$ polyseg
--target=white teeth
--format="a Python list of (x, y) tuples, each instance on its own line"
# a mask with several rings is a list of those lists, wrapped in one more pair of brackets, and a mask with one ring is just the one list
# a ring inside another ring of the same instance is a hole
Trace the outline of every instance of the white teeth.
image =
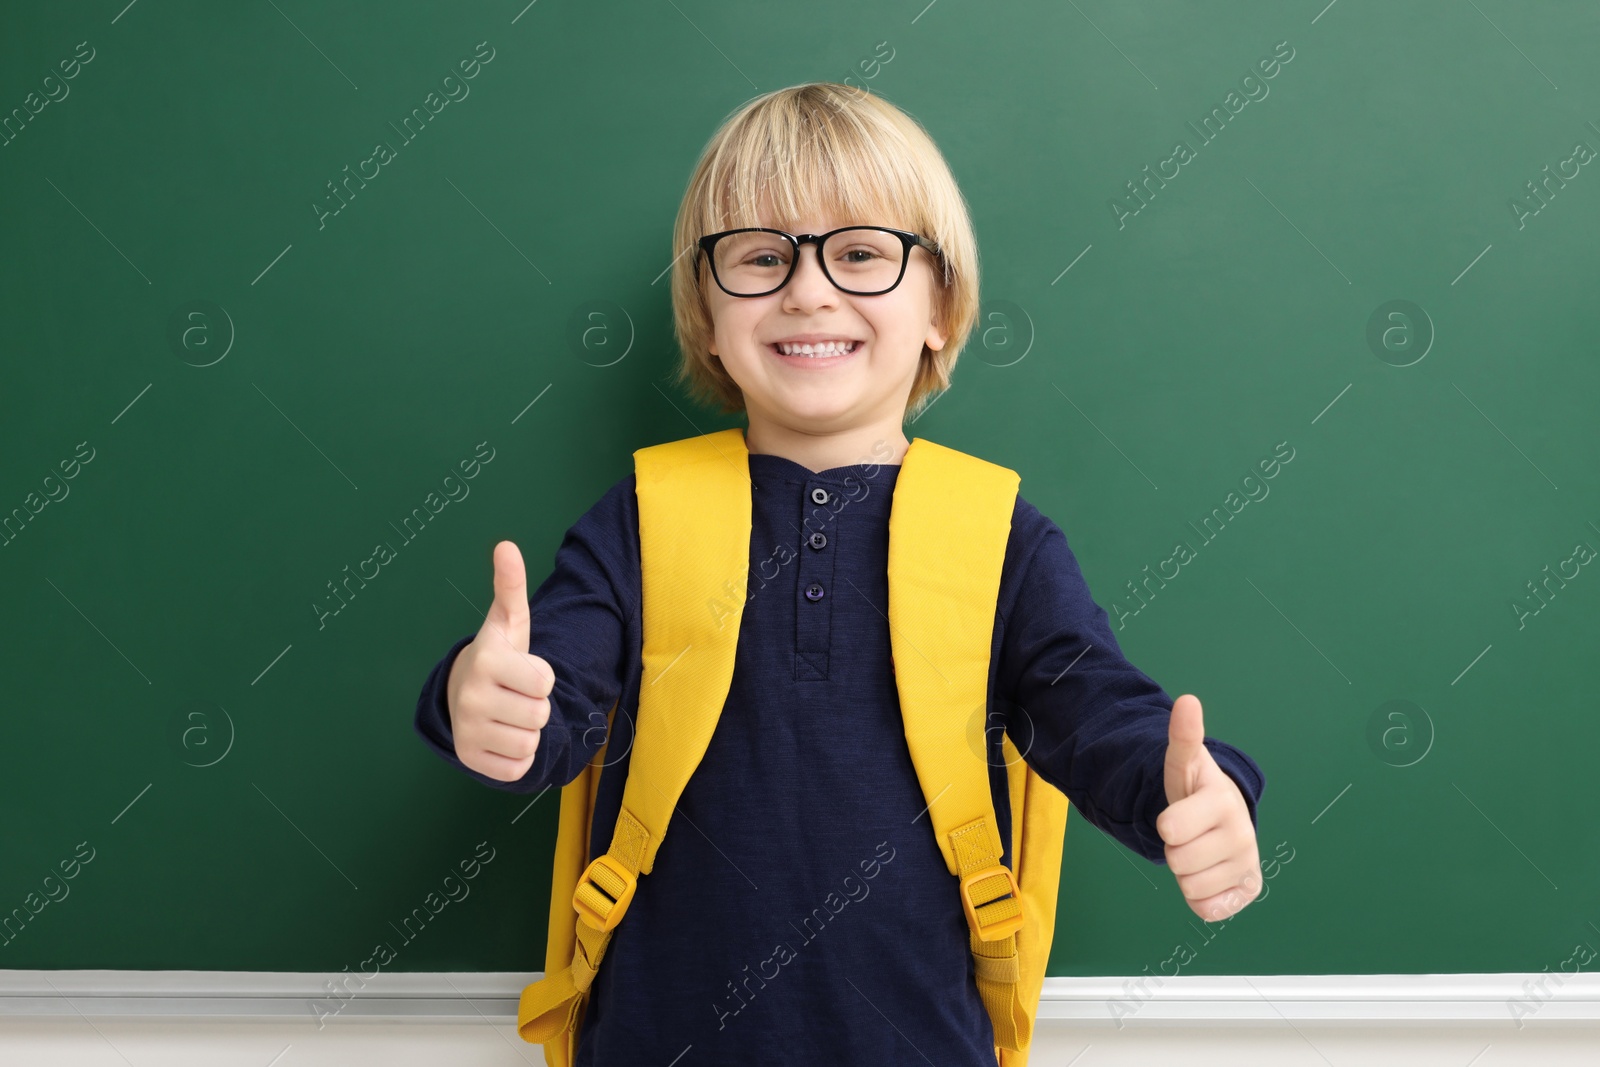
[(802, 356), (829, 356), (845, 354), (853, 350), (858, 342), (834, 342), (830, 341), (817, 344), (802, 344), (798, 345), (783, 343), (775, 346), (782, 354)]

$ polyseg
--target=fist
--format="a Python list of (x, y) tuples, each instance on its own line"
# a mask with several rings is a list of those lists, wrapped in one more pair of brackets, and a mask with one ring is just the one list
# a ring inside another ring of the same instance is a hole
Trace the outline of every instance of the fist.
[(1234, 780), (1221, 769), (1205, 746), (1201, 703), (1195, 696), (1186, 694), (1177, 698), (1171, 712), (1164, 775), (1168, 807), (1157, 817), (1156, 827), (1165, 845), (1165, 858), (1190, 908), (1205, 921), (1218, 921), (1238, 912), (1258, 896), (1263, 884), (1256, 835), (1246, 800)]
[(549, 697), (556, 679), (550, 663), (529, 652), (530, 626), (525, 566), (517, 545), (503, 540), (494, 547), (493, 602), (474, 640), (462, 648), (451, 669), (447, 684), (447, 696), (456, 755), (465, 766), (499, 781), (517, 781), (531, 768), (542, 730), (549, 717)]

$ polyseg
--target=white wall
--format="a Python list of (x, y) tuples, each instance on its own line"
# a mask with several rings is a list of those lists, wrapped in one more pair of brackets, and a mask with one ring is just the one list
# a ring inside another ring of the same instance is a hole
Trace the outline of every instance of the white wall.
[[(1048, 978), (1041, 1003), (1030, 1067), (1144, 1067), (1148, 1065), (1312, 1067), (1511, 1067), (1600, 1065), (1600, 974), (1544, 974), (1085, 978)], [(328, 1012), (328, 975), (254, 972), (0, 971), (0, 1063), (8, 1067), (330, 1067), (380, 1062), (384, 1067), (543, 1064), (542, 1049), (518, 1038), (513, 1023), (520, 989), (538, 975), (507, 973), (382, 974)]]
[[(339, 1067), (379, 1063), (386, 1067), (515, 1067), (544, 1064), (541, 1047), (520, 1041), (512, 1024), (335, 1022), (319, 1031), (309, 1022), (242, 1023), (74, 1019), (0, 1019), (0, 1062), (10, 1067)], [(1140, 1025), (1117, 1030), (1052, 1021), (1042, 1025), (1029, 1067), (1147, 1067), (1170, 1064), (1185, 1067), (1389, 1067), (1593, 1067), (1600, 1059), (1600, 1027), (1529, 1026), (1517, 1032), (1512, 1026), (1355, 1028), (1278, 1024), (1201, 1028)]]

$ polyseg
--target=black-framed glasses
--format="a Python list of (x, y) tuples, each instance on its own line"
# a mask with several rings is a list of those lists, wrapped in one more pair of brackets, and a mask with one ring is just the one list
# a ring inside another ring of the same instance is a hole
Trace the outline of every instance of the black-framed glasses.
[[(817, 245), (818, 262), (829, 281), (842, 291), (854, 295), (879, 295), (892, 290), (902, 281), (912, 247), (921, 246), (936, 258), (942, 255), (938, 243), (912, 232), (886, 227), (846, 226), (825, 233), (793, 235), (778, 229), (762, 227), (740, 228), (702, 236), (697, 243), (711, 265), (714, 279), (722, 290), (732, 296), (749, 297), (765, 296), (782, 288), (792, 277), (799, 259), (800, 246), (809, 243)], [(695, 262), (696, 282), (700, 263), (698, 253)]]

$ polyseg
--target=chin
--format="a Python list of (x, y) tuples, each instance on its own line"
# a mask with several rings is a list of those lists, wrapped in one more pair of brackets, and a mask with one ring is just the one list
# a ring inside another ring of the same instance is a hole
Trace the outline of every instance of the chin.
[(847, 418), (855, 406), (847, 397), (814, 397), (808, 398), (786, 397), (768, 400), (763, 406), (765, 410), (773, 413), (778, 420), (797, 429), (813, 430), (831, 427)]

